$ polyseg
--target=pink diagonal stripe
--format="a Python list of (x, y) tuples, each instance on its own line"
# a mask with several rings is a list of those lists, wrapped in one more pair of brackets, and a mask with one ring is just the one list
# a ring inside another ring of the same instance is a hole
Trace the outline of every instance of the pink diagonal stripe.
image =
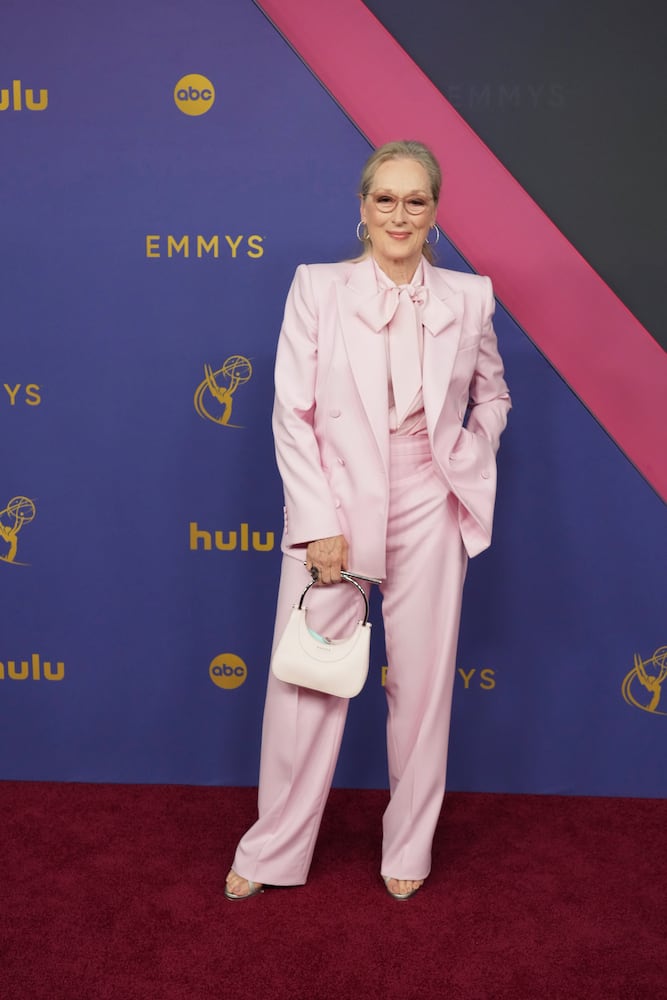
[(636, 467), (662, 497), (667, 500), (667, 420), (662, 410), (667, 392), (667, 354), (541, 210), (360, 0), (258, 0), (258, 4), (373, 146), (398, 138), (418, 138), (428, 143), (444, 166), (444, 189), (438, 219), (443, 230), (477, 272), (491, 275), (498, 298)]

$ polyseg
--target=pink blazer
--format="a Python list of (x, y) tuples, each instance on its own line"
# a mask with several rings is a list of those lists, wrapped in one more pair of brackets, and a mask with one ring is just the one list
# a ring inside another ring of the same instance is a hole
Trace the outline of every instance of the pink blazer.
[[(298, 266), (289, 294), (277, 350), (273, 423), (277, 459), (285, 493), (283, 551), (303, 559), (303, 547), (311, 540), (343, 533), (350, 544), (349, 568), (382, 579), (385, 575), (385, 544), (388, 508), (389, 430), (385, 339), (363, 319), (363, 306), (378, 293), (372, 259), (362, 261)], [(511, 404), (492, 323), (494, 300), (490, 278), (436, 268), (423, 261), (428, 296), (424, 309), (423, 395), (427, 427), (436, 468), (458, 500), (460, 533), (469, 556), (474, 556), (490, 545), (496, 486), (496, 453)], [(466, 428), (462, 423), (470, 406)]]

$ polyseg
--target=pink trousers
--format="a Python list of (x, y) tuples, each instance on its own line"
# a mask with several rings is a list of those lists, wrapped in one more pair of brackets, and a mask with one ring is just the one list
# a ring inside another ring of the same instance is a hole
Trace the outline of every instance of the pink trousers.
[[(392, 437), (389, 515), (387, 537), (387, 576), (381, 587), (388, 667), (385, 691), (388, 705), (387, 737), (390, 801), (383, 818), (382, 875), (402, 879), (424, 879), (430, 872), (432, 842), (444, 795), (451, 706), (462, 592), (467, 562), (458, 527), (457, 502), (433, 468), (427, 437)], [(270, 674), (264, 716), (258, 802), (259, 818), (239, 842), (232, 869), (249, 880), (275, 885), (298, 885), (306, 881), (342, 738), (348, 701), (283, 683)], [(346, 583), (311, 589), (307, 600), (309, 625), (319, 633), (334, 636), (349, 635), (360, 612), (360, 594)], [(291, 557), (283, 557), (274, 642), (278, 641), (297, 597), (310, 580), (303, 564)]]

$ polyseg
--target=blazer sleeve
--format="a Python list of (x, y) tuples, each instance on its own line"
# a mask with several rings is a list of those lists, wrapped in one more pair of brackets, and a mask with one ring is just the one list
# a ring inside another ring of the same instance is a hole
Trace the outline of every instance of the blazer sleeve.
[(482, 310), (482, 331), (476, 367), (470, 386), (469, 397), (471, 406), (466, 429), (487, 439), (491, 444), (495, 454), (498, 449), (501, 435), (506, 425), (511, 403), (508, 387), (504, 379), (504, 369), (497, 345), (497, 339), (493, 326), (493, 319), (495, 304), (491, 280), (486, 276)]
[(283, 547), (304, 546), (313, 540), (342, 534), (335, 501), (326, 478), (315, 428), (316, 395), (318, 372), (319, 313), (308, 266), (299, 265), (287, 297), (283, 322), (278, 343), (275, 368), (275, 393), (272, 422), (277, 462), (283, 484), (285, 503), (285, 528)]

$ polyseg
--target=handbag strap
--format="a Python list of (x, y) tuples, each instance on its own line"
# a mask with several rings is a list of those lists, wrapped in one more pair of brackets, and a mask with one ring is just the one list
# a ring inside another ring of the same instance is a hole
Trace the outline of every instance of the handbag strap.
[[(364, 590), (353, 576), (345, 571), (341, 571), (341, 579), (352, 584), (359, 590), (364, 602), (364, 617), (362, 623), (362, 627), (367, 625), (369, 614), (369, 604), (367, 596)], [(306, 587), (302, 593), (298, 605), (298, 609), (302, 610), (303, 601), (311, 587), (318, 581), (312, 580)], [(374, 580), (371, 582), (380, 582)]]

